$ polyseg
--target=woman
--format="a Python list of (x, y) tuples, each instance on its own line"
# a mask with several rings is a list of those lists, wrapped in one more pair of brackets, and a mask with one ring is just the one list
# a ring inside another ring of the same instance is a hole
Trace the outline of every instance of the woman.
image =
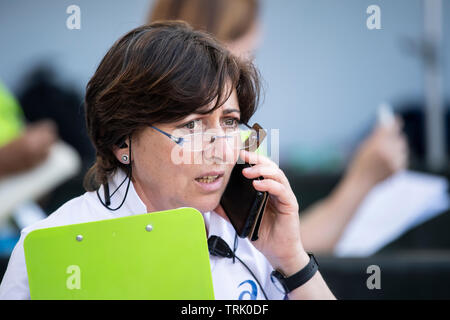
[[(392, 127), (376, 127), (371, 135), (360, 145), (342, 180), (329, 196), (303, 211), (301, 217), (301, 230), (304, 247), (309, 251), (328, 253), (332, 252), (340, 237), (367, 194), (380, 182), (407, 167), (408, 159), (408, 150), (406, 138), (402, 133), (401, 122), (397, 121)], [(259, 0), (157, 0), (152, 7), (148, 19), (149, 23), (159, 20), (184, 20), (198, 30), (204, 30), (212, 34), (226, 46), (234, 55), (246, 59), (251, 58), (262, 40), (261, 23), (259, 17), (260, 4)]]
[[(39, 228), (106, 219), (182, 207), (194, 207), (203, 214), (208, 235), (220, 236), (231, 248), (236, 235), (219, 202), (238, 156), (256, 165), (250, 170), (242, 173), (248, 178), (265, 177), (262, 182), (254, 183), (255, 189), (269, 192), (270, 196), (257, 241), (251, 242), (247, 239), (238, 239), (236, 252), (252, 271), (253, 275), (240, 264), (230, 259), (211, 257), (214, 290), (216, 299), (235, 299), (247, 297), (243, 284), (250, 283), (253, 289), (249, 297), (256, 298), (282, 299), (284, 295), (278, 292), (270, 279), (271, 270), (278, 270), (288, 277), (302, 271), (313, 261), (303, 248), (300, 235), (297, 201), (283, 172), (269, 159), (240, 150), (239, 139), (228, 139), (224, 132), (239, 132), (239, 123), (247, 123), (257, 108), (259, 92), (258, 73), (250, 63), (238, 60), (207, 34), (194, 30), (183, 22), (162, 22), (136, 28), (118, 40), (106, 54), (88, 85), (85, 100), (88, 132), (97, 152), (97, 160), (86, 176), (85, 182), (88, 192), (68, 202), (43, 221), (23, 230), (21, 237), (13, 252), (0, 289), (0, 298), (19, 299), (30, 298), (23, 249), (23, 240), (30, 231)], [(323, 299), (334, 298), (318, 271), (307, 282), (288, 291), (289, 299)], [(175, 163), (174, 154), (185, 156), (186, 152), (192, 161)], [(200, 144), (191, 143), (201, 136)]]

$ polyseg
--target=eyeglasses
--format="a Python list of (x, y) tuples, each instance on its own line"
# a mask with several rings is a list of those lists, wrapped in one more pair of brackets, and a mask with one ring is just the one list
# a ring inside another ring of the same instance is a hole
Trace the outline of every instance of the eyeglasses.
[(217, 133), (212, 130), (204, 131), (200, 131), (192, 133), (184, 133), (183, 130), (177, 130), (172, 134), (166, 132), (154, 126), (150, 125), (150, 127), (165, 135), (173, 141), (184, 150), (192, 152), (205, 151), (211, 148), (216, 140), (220, 138), (225, 139), (230, 148), (234, 150), (241, 150), (245, 148), (252, 148), (257, 145), (257, 131), (251, 127), (244, 123), (240, 123), (234, 128), (227, 128), (223, 130), (224, 135), (217, 135)]

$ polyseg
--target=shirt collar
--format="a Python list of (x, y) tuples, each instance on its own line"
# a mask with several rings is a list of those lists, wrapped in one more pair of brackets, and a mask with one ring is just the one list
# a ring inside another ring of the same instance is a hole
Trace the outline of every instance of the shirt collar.
[(236, 232), (230, 222), (226, 220), (214, 211), (210, 211), (212, 212), (208, 212), (207, 229), (208, 227), (208, 238), (213, 235), (221, 237), (228, 245), (233, 250)]

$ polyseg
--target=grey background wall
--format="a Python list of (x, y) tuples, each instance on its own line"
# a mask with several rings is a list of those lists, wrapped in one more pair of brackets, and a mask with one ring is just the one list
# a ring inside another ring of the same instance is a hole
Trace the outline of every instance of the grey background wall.
[[(254, 118), (266, 127), (280, 129), (281, 162), (298, 161), (301, 153), (340, 152), (364, 130), (374, 119), (375, 112), (380, 102), (387, 101), (394, 103), (423, 96), (423, 65), (416, 57), (406, 54), (400, 46), (400, 39), (407, 37), (418, 39), (423, 33), (423, 0), (264, 0), (262, 16), (264, 40), (256, 55), (256, 61), (266, 82), (265, 100)], [(0, 79), (13, 91), (19, 90), (25, 74), (37, 63), (49, 60), (61, 76), (59, 81), (76, 86), (81, 92), (103, 56), (114, 41), (121, 35), (144, 22), (153, 1), (146, 0), (112, 1), (101, 0), (91, 1), (84, 0), (56, 1), (44, 0), (30, 1), (20, 0), (14, 1), (0, 0)], [(450, 92), (449, 76), (450, 72), (450, 1), (444, 1), (444, 88), (447, 98)], [(66, 28), (66, 7), (76, 3), (81, 9), (81, 30), (70, 30)], [(366, 9), (372, 3), (381, 7), (381, 30), (368, 30), (366, 26)]]

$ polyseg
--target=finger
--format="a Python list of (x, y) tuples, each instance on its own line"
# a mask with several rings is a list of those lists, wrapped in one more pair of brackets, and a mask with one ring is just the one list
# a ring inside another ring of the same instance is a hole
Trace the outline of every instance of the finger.
[(283, 184), (287, 184), (287, 179), (282, 171), (277, 167), (271, 165), (263, 164), (259, 164), (251, 167), (246, 168), (242, 171), (244, 176), (249, 179), (254, 179), (259, 177), (263, 177), (265, 179), (272, 179), (277, 181)]
[(43, 134), (42, 141), (43, 145), (47, 148), (49, 148), (56, 142), (57, 138), (57, 137), (56, 133), (50, 132), (48, 132)]
[(383, 133), (383, 134), (388, 136), (391, 138), (399, 136), (402, 132), (403, 126), (403, 121), (400, 117), (396, 117), (394, 121), (390, 125), (386, 126), (381, 126), (377, 128)]
[(56, 139), (56, 137), (46, 132), (36, 131), (32, 131), (27, 138), (27, 139), (29, 146), (29, 150), (34, 153), (39, 153), (43, 150), (47, 150), (49, 149)]
[(276, 197), (277, 201), (285, 205), (291, 205), (293, 200), (291, 194), (284, 185), (274, 180), (270, 179), (265, 179), (263, 180), (253, 180), (253, 185), (257, 191), (267, 192), (271, 195)]

